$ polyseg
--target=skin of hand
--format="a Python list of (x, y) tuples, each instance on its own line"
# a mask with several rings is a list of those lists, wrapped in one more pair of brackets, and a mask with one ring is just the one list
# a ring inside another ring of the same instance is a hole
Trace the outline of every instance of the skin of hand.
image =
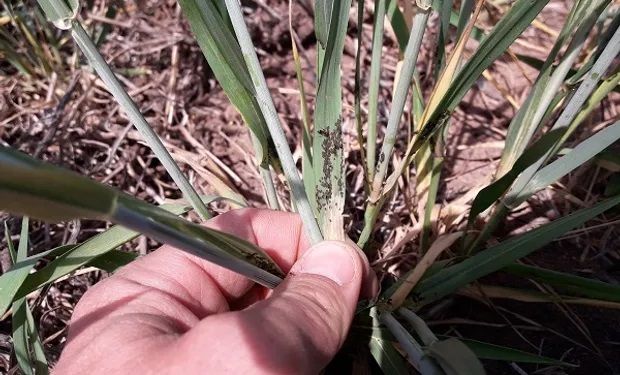
[(67, 343), (54, 370), (55, 374), (196, 374), (206, 373), (295, 374), (314, 374), (324, 368), (344, 343), (360, 293), (368, 297), (377, 293), (377, 280), (361, 250), (349, 243), (328, 241), (311, 246), (303, 233), (302, 223), (296, 214), (258, 209), (243, 209), (228, 212), (209, 221), (206, 225), (251, 241), (266, 251), (288, 275), (282, 284), (272, 291), (255, 284), (240, 275), (167, 246), (133, 262), (89, 289), (76, 306), (69, 328)]

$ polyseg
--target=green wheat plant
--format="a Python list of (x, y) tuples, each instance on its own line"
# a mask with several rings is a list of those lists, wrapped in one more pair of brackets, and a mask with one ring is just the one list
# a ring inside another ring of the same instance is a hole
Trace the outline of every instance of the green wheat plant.
[[(620, 286), (523, 264), (518, 261), (601, 214), (618, 215), (620, 189), (611, 187), (605, 199), (525, 233), (489, 245), (489, 239), (513, 209), (589, 161), (604, 157), (613, 164), (613, 148), (620, 138), (620, 121), (591, 125), (586, 119), (620, 83), (620, 8), (609, 0), (575, 0), (545, 61), (519, 55), (521, 62), (535, 67), (539, 74), (510, 124), (503, 152), (492, 182), (471, 197), (468, 218), (444, 233), (433, 233), (432, 212), (441, 205), (438, 201), (448, 131), (455, 110), (489, 67), (503, 56), (546, 6), (549, 0), (518, 0), (505, 7), (505, 12), (488, 32), (476, 27), (485, 0), (417, 0), (406, 12), (396, 0), (375, 0), (369, 69), (360, 63), (362, 42), (357, 44), (354, 120), (343, 109), (342, 61), (350, 14), (355, 7), (360, 21), (366, 8), (361, 0), (315, 0), (314, 23), (317, 45), (315, 102), (310, 108), (302, 76), (298, 47), (291, 27), (292, 53), (300, 91), (302, 168), (297, 168), (245, 21), (243, 10), (237, 0), (178, 0), (213, 74), (250, 130), (268, 207), (299, 212), (310, 242), (353, 239), (371, 260), (379, 256), (372, 240), (383, 221), (387, 203), (398, 191), (398, 180), (415, 175), (417, 207), (412, 213), (421, 227), (416, 240), (420, 261), (395, 281), (385, 281), (378, 298), (361, 302), (351, 331), (354, 347), (370, 354), (383, 374), (484, 374), (483, 359), (562, 366), (573, 364), (507, 347), (454, 337), (437, 336), (424, 321), (426, 309), (498, 271), (552, 285), (560, 294), (549, 295), (525, 289), (513, 290), (544, 302), (581, 303), (620, 309)], [(14, 268), (0, 276), (0, 314), (12, 309), (15, 350), (19, 366), (26, 374), (47, 372), (47, 364), (25, 296), (87, 265), (112, 271), (136, 258), (116, 249), (141, 234), (231, 269), (267, 287), (275, 288), (285, 275), (262, 250), (238, 238), (194, 224), (181, 216), (194, 209), (204, 221), (212, 216), (207, 204), (226, 198), (200, 195), (190, 184), (81, 25), (77, 0), (38, 0), (46, 16), (57, 28), (65, 29), (182, 192), (185, 200), (157, 207), (80, 176), (5, 147), (0, 148), (0, 210), (24, 216), (18, 250), (14, 249), (8, 228), (4, 227)], [(84, 218), (111, 221), (118, 225), (80, 244), (60, 247), (28, 256), (28, 217), (53, 221)], [(343, 123), (355, 120), (363, 161), (365, 202), (363, 220), (345, 231), (346, 189)], [(387, 124), (383, 127), (378, 119), (379, 84), (383, 62), (382, 50), (388, 22), (397, 39), (402, 63), (393, 91)], [(428, 32), (431, 16), (439, 20), (439, 33), (433, 56), (433, 86), (428, 95), (423, 95), (417, 69), (422, 43)], [(287, 183), (285, 191), (277, 191), (272, 175), (282, 175)], [(568, 142), (578, 129), (590, 136), (579, 142)], [(290, 194), (291, 208), (281, 204), (278, 194)], [(368, 113), (361, 113), (361, 97), (368, 97)], [(477, 40), (475, 51), (466, 54), (466, 43)], [(45, 267), (36, 267), (42, 257), (52, 260)], [(362, 79), (367, 79), (368, 91), (363, 90)]]

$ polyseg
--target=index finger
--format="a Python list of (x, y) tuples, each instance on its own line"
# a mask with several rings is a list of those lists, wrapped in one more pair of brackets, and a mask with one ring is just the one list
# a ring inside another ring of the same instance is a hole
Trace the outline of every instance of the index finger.
[[(228, 212), (208, 221), (205, 226), (232, 234), (255, 244), (262, 249), (287, 273), (301, 253), (311, 246), (303, 230), (303, 225), (298, 215), (293, 213), (263, 209), (247, 208)], [(184, 265), (178, 262), (180, 253), (188, 261), (198, 266), (207, 273), (226, 297), (230, 299), (235, 299), (240, 297), (250, 290), (254, 283), (241, 275), (192, 255), (187, 254), (168, 246), (164, 246), (150, 255), (150, 261), (157, 264), (170, 264), (182, 272)], [(167, 262), (173, 259), (177, 261)]]
[[(230, 310), (230, 303), (234, 303), (255, 285), (245, 277), (189, 254), (169, 246), (164, 246), (154, 252), (129, 264), (88, 291), (77, 306), (72, 319), (70, 334), (70, 342), (87, 343), (93, 337), (104, 331), (122, 316), (140, 316), (146, 319), (156, 319), (156, 323), (132, 325), (132, 330), (123, 329), (120, 333), (131, 336), (153, 327), (170, 331), (184, 331), (206, 316)], [(303, 235), (301, 222), (296, 214), (256, 209), (243, 209), (224, 214), (208, 222), (207, 226), (236, 235), (260, 246), (275, 260), (284, 271), (288, 272), (295, 261), (300, 251), (308, 247)]]

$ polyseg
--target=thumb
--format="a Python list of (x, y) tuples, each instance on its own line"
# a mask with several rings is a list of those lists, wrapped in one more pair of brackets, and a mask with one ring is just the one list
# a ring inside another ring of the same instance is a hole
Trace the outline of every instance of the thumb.
[[(271, 341), (272, 345), (282, 344), (278, 351), (285, 350), (290, 358), (297, 362), (295, 369), (310, 369), (309, 373), (316, 373), (326, 366), (342, 345), (347, 335), (359, 297), (365, 261), (355, 247), (347, 243), (334, 241), (324, 241), (310, 248), (304, 254), (292, 267), (288, 277), (274, 291), (271, 297), (252, 307), (250, 311), (263, 315), (270, 315), (280, 323), (285, 337)], [(304, 362), (304, 367), (298, 366)]]
[[(325, 367), (343, 344), (350, 326), (359, 296), (366, 260), (355, 247), (344, 242), (326, 241), (311, 247), (293, 266), (287, 278), (275, 289), (270, 297), (242, 311), (214, 315), (206, 318), (182, 340), (188, 344), (186, 350), (182, 344), (177, 347), (182, 354), (200, 347), (200, 353), (209, 352), (209, 356), (200, 355), (201, 368), (233, 373), (296, 374), (315, 374)], [(196, 355), (190, 360), (186, 364), (197, 360)], [(199, 343), (206, 339), (205, 346)]]
[(301, 369), (307, 369), (309, 373), (316, 373), (326, 366), (342, 345), (347, 335), (359, 297), (365, 261), (355, 247), (347, 243), (334, 241), (324, 241), (310, 248), (304, 254), (292, 267), (288, 277), (274, 291), (271, 297), (252, 307), (249, 311), (265, 316), (270, 316), (281, 324), (281, 334), (270, 341), (278, 352), (285, 353), (295, 366), (291, 371), (297, 373)]
[[(264, 342), (272, 346), (283, 357), (288, 357), (287, 362), (294, 368), (283, 368), (287, 373), (289, 369), (298, 374), (301, 368), (311, 373), (316, 373), (326, 366), (342, 345), (347, 335), (359, 297), (364, 271), (365, 260), (354, 246), (343, 242), (326, 241), (309, 248), (293, 266), (288, 276), (281, 285), (276, 288), (271, 297), (245, 311), (252, 316), (268, 316), (279, 323), (279, 335)], [(265, 337), (271, 336), (267, 332)]]

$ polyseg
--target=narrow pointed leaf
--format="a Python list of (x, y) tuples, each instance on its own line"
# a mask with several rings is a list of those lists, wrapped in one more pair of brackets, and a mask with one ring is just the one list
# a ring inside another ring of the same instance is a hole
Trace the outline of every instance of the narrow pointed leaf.
[[(478, 194), (474, 203), (472, 214), (477, 214), (491, 203), (491, 198), (495, 199), (499, 190), (503, 190), (507, 182), (512, 181), (511, 186), (506, 193), (502, 202), (496, 208), (482, 231), (468, 247), (470, 251), (476, 248), (487, 240), (510, 210), (529, 199), (534, 193), (544, 188), (583, 164), (614, 143), (620, 138), (620, 120), (595, 134), (578, 145), (565, 155), (554, 161), (537, 172), (533, 172), (545, 157), (552, 153), (552, 149), (544, 152), (542, 156), (533, 154), (523, 155), (522, 159), (528, 159), (526, 163), (515, 167), (520, 171), (516, 180), (512, 171), (493, 184), (488, 189), (494, 193), (487, 196)], [(567, 129), (563, 127), (557, 127), (549, 132), (558, 132), (561, 136), (552, 147), (556, 147), (566, 137)], [(470, 215), (470, 225), (476, 217)], [(538, 159), (532, 161), (532, 156), (539, 156)], [(530, 164), (524, 170), (520, 167)], [(524, 186), (525, 181), (530, 181)], [(545, 150), (541, 147), (540, 152)]]
[[(361, 103), (362, 99), (362, 52), (364, 41), (363, 27), (358, 27), (356, 34), (356, 49), (355, 64), (354, 87), (354, 111), (355, 119), (356, 139), (359, 145), (360, 155), (361, 160), (368, 163), (370, 159), (366, 156), (367, 154), (364, 150), (363, 122), (362, 117), (362, 107)], [(364, 11), (365, 3), (362, 1), (357, 1), (357, 25), (363, 25), (364, 21)], [(362, 163), (362, 168), (365, 180), (365, 191), (368, 192), (368, 185), (370, 169)], [(370, 120), (370, 116), (368, 119), (368, 132), (370, 133), (371, 129)], [(370, 111), (373, 103), (370, 97), (368, 110)], [(378, 9), (385, 9), (384, 5)], [(371, 146), (367, 142), (366, 147)], [(375, 10), (375, 18), (377, 12)], [(375, 51), (373, 47), (373, 53)]]
[(315, 191), (316, 187), (316, 180), (314, 174), (314, 170), (312, 166), (312, 130), (310, 113), (302, 71), (301, 61), (297, 44), (295, 31), (293, 30), (292, 19), (293, 15), (292, 10), (292, 0), (289, 0), (289, 29), (291, 37), (292, 53), (297, 82), (300, 94), (300, 103), (303, 126), (301, 141), (302, 150), (303, 154), (302, 159), (302, 168), (303, 182), (311, 207), (316, 217), (318, 215), (317, 210)]
[(132, 262), (138, 258), (138, 254), (136, 253), (121, 251), (117, 250), (113, 250), (104, 254), (93, 259), (86, 264), (87, 267), (95, 267), (109, 273), (113, 273), (118, 269)]
[(24, 260), (28, 257), (29, 239), (29, 219), (27, 216), (23, 217), (22, 222), (20, 234), (20, 239), (17, 250), (16, 257), (16, 261), (20, 261)]
[(32, 313), (25, 298), (22, 298), (14, 303), (12, 307), (12, 333), (14, 353), (20, 368), (25, 375), (32, 375), (47, 374), (49, 371), (47, 362)]
[[(162, 164), (188, 201), (193, 205), (196, 211), (204, 220), (211, 217), (210, 212), (200, 199), (198, 194), (182, 172), (158, 136), (150, 126), (138, 108), (136, 104), (123, 87), (114, 73), (98, 50), (88, 34), (77, 20), (71, 18), (67, 19), (61, 17), (62, 22), (66, 21), (67, 25), (59, 25), (71, 30), (72, 38), (86, 57), (89, 63), (95, 70), (110, 92), (117, 101), (125, 113)], [(58, 15), (53, 11), (57, 10), (61, 13), (66, 13), (66, 3), (62, 0), (37, 0), (44, 7), (49, 6), (46, 10), (48, 19), (58, 20)]]
[(456, 37), (459, 38), (468, 22), (471, 15), (471, 13), (474, 8), (475, 0), (462, 0), (460, 10), (458, 18), (457, 27)]
[(541, 169), (535, 174), (527, 185), (517, 194), (508, 196), (512, 204), (519, 204), (527, 199), (537, 191), (553, 183), (583, 164), (620, 139), (620, 120), (595, 134), (579, 144), (568, 153)]
[(241, 7), (237, 0), (225, 0), (237, 40), (250, 75), (253, 87), (259, 107), (265, 119), (270, 134), (281, 162), (282, 169), (288, 181), (296, 207), (304, 224), (304, 228), (308, 234), (311, 241), (315, 243), (323, 238), (310, 204), (308, 197), (301, 180), (284, 132), (264, 75), (259, 60), (243, 15)]
[[(48, 371), (47, 361), (43, 352), (43, 348), (35, 326), (33, 318), (26, 299), (23, 298), (12, 304), (12, 332), (14, 352), (18, 363), (22, 371), (26, 374), (46, 374)], [(28, 217), (24, 217), (22, 221), (19, 244), (15, 260), (18, 262), (24, 261), (27, 257), (29, 237), (29, 221)], [(2, 293), (6, 292), (3, 289)]]
[(497, 58), (503, 54), (514, 41), (530, 24), (550, 0), (517, 0), (510, 8), (500, 21), (480, 44), (476, 51), (459, 72), (452, 84), (429, 117), (424, 128), (418, 136), (422, 139), (427, 139), (437, 129), (441, 122), (440, 120), (455, 109), (467, 92), (481, 75)]
[(446, 46), (449, 41), (449, 30), (452, 13), (453, 0), (442, 0), (440, 5), (437, 9), (440, 19), (440, 26), (434, 62), (434, 76), (437, 78), (444, 67), (446, 59)]
[[(521, 154), (535, 133), (540, 127), (545, 114), (552, 108), (553, 100), (570, 72), (570, 68), (579, 56), (592, 27), (606, 4), (610, 0), (587, 0), (575, 2), (559, 35), (541, 69), (540, 73), (523, 106), (519, 108), (518, 112), (509, 126), (506, 143), (498, 169), (497, 175), (501, 176), (512, 167), (513, 163)], [(557, 67), (553, 64), (562, 49), (567, 42), (566, 50)]]
[[(15, 294), (30, 272), (32, 268), (36, 263), (36, 260), (27, 259), (28, 233), (28, 219), (26, 216), (22, 221), (22, 228), (17, 252), (15, 252), (14, 246), (11, 240), (9, 231), (5, 224), (5, 234), (10, 254), (16, 254), (12, 257), (13, 265), (7, 272), (0, 275), (0, 316), (11, 306)], [(16, 305), (19, 307), (24, 303)]]
[(368, 131), (367, 136), (366, 152), (367, 164), (368, 180), (373, 181), (376, 158), (376, 146), (378, 142), (377, 135), (378, 108), (379, 102), (379, 91), (381, 75), (381, 62), (383, 45), (384, 25), (386, 4), (386, 0), (377, 0), (375, 3), (372, 43), (370, 72), (369, 81), (368, 106), (367, 127)]
[[(550, 130), (562, 129), (566, 130), (564, 136), (542, 157), (525, 170), (521, 174), (513, 184), (507, 196), (508, 200), (516, 202), (520, 200), (527, 199), (526, 194), (532, 191), (533, 184), (532, 180), (542, 166), (559, 151), (562, 145), (574, 129), (574, 120), (587, 100), (595, 89), (602, 76), (614, 60), (620, 51), (620, 27), (614, 31), (613, 36), (605, 47), (587, 75), (572, 96), (568, 100), (564, 109)], [(612, 132), (615, 130), (607, 130)]]
[(377, 195), (381, 193), (396, 140), (399, 126), (413, 76), (420, 48), (425, 31), (430, 11), (426, 10), (420, 10), (414, 17), (413, 24), (405, 52), (403, 64), (394, 95), (383, 142), (377, 163), (375, 175), (373, 182), (372, 191), (374, 195), (371, 200), (378, 200)]
[[(271, 258), (254, 245), (228, 234), (200, 226), (179, 218), (159, 208), (145, 203), (127, 195), (68, 171), (30, 159), (32, 163), (28, 166), (5, 163), (0, 164), (0, 208), (10, 212), (23, 213), (43, 219), (66, 219), (78, 217), (113, 221), (162, 242), (166, 243), (244, 275), (264, 285), (273, 287), (279, 283), (282, 272)], [(7, 148), (0, 148), (1, 160), (21, 160), (27, 157)], [(49, 211), (49, 207), (53, 207), (53, 211)]]
[(17, 263), (7, 272), (0, 276), (0, 313), (4, 314), (4, 313), (10, 306), (14, 299), (14, 297), (22, 284), (29, 274), (32, 267), (36, 264), (36, 260), (28, 260)]
[(520, 264), (511, 264), (502, 269), (503, 271), (520, 276), (528, 278), (551, 285), (561, 291), (566, 291), (576, 295), (602, 300), (620, 302), (620, 285), (616, 285), (597, 280), (587, 278), (547, 269)]
[(7, 243), (7, 248), (11, 261), (13, 264), (17, 262), (17, 253), (12, 240), (8, 225), (6, 220), (4, 223), (4, 229), (5, 239)]
[(202, 0), (179, 0), (182, 9), (189, 22), (192, 31), (215, 76), (230, 100), (237, 109), (250, 129), (256, 137), (260, 146), (256, 151), (257, 161), (266, 166), (270, 159), (277, 157), (270, 142), (269, 132), (255, 95), (250, 74), (244, 61), (242, 52), (231, 28), (224, 1)]
[(479, 284), (475, 286), (466, 286), (458, 290), (457, 294), (473, 298), (478, 300), (485, 299), (507, 299), (524, 303), (544, 303), (553, 304), (574, 305), (589, 306), (597, 308), (602, 308), (620, 310), (620, 303), (616, 302), (582, 297), (575, 297), (527, 289), (507, 287), (494, 285)]
[(224, 0), (180, 0), (179, 2), (184, 13), (189, 20), (190, 26), (206, 59), (215, 76), (229, 99), (239, 112), (250, 130), (252, 143), (255, 152), (259, 170), (269, 207), (273, 209), (280, 209), (269, 165), (280, 166), (271, 141), (265, 120), (257, 101), (249, 72), (245, 64), (241, 50), (234, 34), (231, 21)]
[(590, 208), (583, 209), (522, 235), (510, 239), (483, 251), (455, 265), (445, 268), (434, 275), (422, 281), (413, 291), (414, 299), (420, 304), (425, 304), (436, 300), (453, 292), (469, 283), (498, 270), (528, 255), (564, 233), (584, 223), (620, 203), (620, 195), (603, 201)]
[[(426, 126), (430, 114), (434, 113), (444, 97), (446, 97), (452, 88), (452, 84), (457, 71), (460, 67), (465, 47), (475, 23), (482, 9), (484, 1), (480, 0), (477, 0), (473, 16), (469, 21), (464, 32), (461, 37), (457, 42), (444, 70), (441, 73), (437, 82), (434, 87), (423, 115), (422, 124), (421, 126)], [(423, 127), (420, 131), (424, 129)]]
[[(594, 52), (585, 64), (573, 73), (568, 81), (568, 85), (574, 85), (581, 81), (590, 70), (603, 52), (605, 47), (611, 39), (614, 33), (620, 26), (620, 12), (615, 12), (615, 14), (607, 26), (607, 28), (597, 39), (596, 48)], [(605, 14), (597, 20), (598, 26), (602, 28), (606, 18)], [(615, 91), (620, 93), (620, 87), (616, 87)], [(609, 15), (609, 7), (604, 11)]]
[[(34, 291), (56, 280), (77, 270), (113, 250), (139, 236), (140, 233), (118, 226), (114, 226), (109, 229), (89, 239), (81, 244), (70, 246), (68, 250), (45, 266), (34, 273), (29, 274), (8, 299), (14, 299), (21, 298)], [(189, 211), (192, 208), (185, 204), (165, 204), (160, 207), (174, 215), (179, 215)], [(41, 257), (31, 257), (22, 263), (37, 261)], [(0, 286), (6, 283), (4, 274), (0, 278)], [(22, 268), (21, 262), (15, 265)], [(0, 297), (4, 298), (4, 294), (0, 293)]]
[(549, 365), (570, 366), (575, 367), (575, 365), (551, 358), (527, 352), (512, 348), (483, 342), (475, 340), (461, 338), (460, 340), (471, 349), (476, 356), (481, 359), (504, 361), (508, 362), (529, 363), (544, 365)]
[(403, 14), (398, 7), (398, 0), (386, 0), (386, 14), (389, 20), (397, 40), (400, 50), (400, 51), (404, 52), (408, 43), (409, 35), (409, 29), (406, 21)]
[(472, 224), (477, 216), (493, 205), (510, 187), (519, 174), (535, 162), (551, 148), (564, 133), (560, 130), (545, 133), (540, 139), (524, 152), (522, 156), (515, 162), (511, 170), (496, 181), (482, 189), (477, 195), (472, 203), (469, 219), (469, 223)]
[(397, 134), (404, 108), (415, 70), (415, 66), (430, 12), (429, 10), (421, 10), (415, 14), (411, 30), (405, 51), (403, 63), (394, 94), (384, 138), (377, 162), (371, 189), (369, 202), (364, 213), (364, 226), (357, 243), (363, 249), (368, 241), (387, 195), (384, 190), (384, 181), (388, 171), (394, 146), (396, 142)]
[(331, 22), (332, 12), (335, 0), (315, 0), (315, 18), (314, 16), (315, 23), (315, 32), (317, 39), (324, 49), (326, 48)]
[(615, 73), (612, 74), (600, 83), (598, 87), (594, 90), (582, 109), (572, 122), (568, 127), (567, 134), (569, 135), (573, 133), (577, 126), (581, 124), (593, 111), (599, 107), (601, 103), (607, 95), (613, 91), (620, 89), (620, 66), (618, 66)]

